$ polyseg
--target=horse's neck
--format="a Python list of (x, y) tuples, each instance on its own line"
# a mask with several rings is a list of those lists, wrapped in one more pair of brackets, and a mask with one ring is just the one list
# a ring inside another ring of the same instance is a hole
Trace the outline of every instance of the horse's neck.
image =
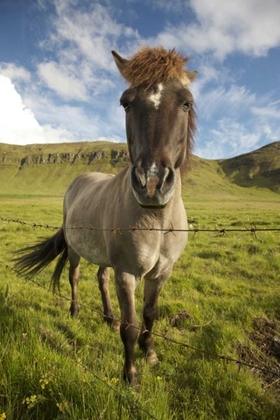
[(172, 220), (174, 220), (175, 216), (179, 219), (182, 217), (184, 220), (185, 216), (185, 212), (184, 207), (182, 204), (181, 190), (182, 188), (180, 169), (176, 170), (176, 180), (175, 187), (173, 195), (168, 203), (164, 209), (163, 213), (165, 221), (165, 223), (172, 223)]

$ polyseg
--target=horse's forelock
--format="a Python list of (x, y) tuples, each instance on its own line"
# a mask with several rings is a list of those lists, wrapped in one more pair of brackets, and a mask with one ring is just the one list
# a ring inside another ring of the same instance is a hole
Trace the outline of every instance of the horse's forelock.
[(174, 50), (166, 50), (162, 47), (155, 48), (143, 47), (127, 62), (122, 72), (123, 77), (130, 83), (131, 87), (145, 86), (147, 89), (156, 84), (172, 79), (177, 79), (182, 80), (186, 79), (186, 73), (185, 66), (188, 60), (188, 58), (179, 53)]

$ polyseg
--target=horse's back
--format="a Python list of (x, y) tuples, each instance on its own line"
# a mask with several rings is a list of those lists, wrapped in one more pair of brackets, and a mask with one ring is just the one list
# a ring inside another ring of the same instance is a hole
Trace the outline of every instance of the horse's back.
[(90, 190), (98, 183), (103, 181), (110, 180), (115, 175), (110, 174), (106, 174), (99, 172), (88, 172), (82, 174), (78, 176), (72, 181), (67, 190), (65, 196), (64, 203), (64, 207), (66, 211), (68, 210), (75, 200), (80, 198), (84, 194), (89, 194)]
[(77, 176), (71, 183), (68, 188), (66, 194), (67, 195), (71, 194), (73, 192), (80, 191), (87, 186), (100, 181), (112, 179), (111, 178), (115, 176), (111, 174), (107, 174), (99, 172), (87, 172)]

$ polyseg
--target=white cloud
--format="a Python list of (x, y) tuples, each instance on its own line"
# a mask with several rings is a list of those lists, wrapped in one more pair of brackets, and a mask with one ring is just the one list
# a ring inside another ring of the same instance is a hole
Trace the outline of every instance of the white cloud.
[(174, 0), (170, 1), (162, 0), (148, 0), (150, 4), (152, 7), (162, 9), (172, 13), (177, 12), (175, 13), (180, 13), (189, 6), (189, 3), (185, 0)]
[(218, 114), (229, 115), (235, 114), (235, 116), (240, 115), (246, 111), (247, 111), (249, 105), (253, 105), (256, 101), (256, 96), (243, 86), (231, 85), (227, 90), (224, 86), (220, 86), (216, 88), (209, 89), (201, 93), (198, 99), (197, 103), (199, 114), (202, 118), (208, 119)]
[(279, 122), (280, 116), (280, 110), (275, 108), (276, 107), (265, 107), (261, 108), (257, 107), (253, 107), (252, 106), (251, 111), (253, 114), (266, 119), (277, 119)]
[(82, 141), (80, 140), (94, 141), (101, 137), (109, 139), (120, 139), (125, 142), (125, 131), (124, 126), (125, 118), (123, 108), (119, 106), (117, 98), (114, 101), (106, 99), (102, 101), (93, 102), (85, 105), (56, 104), (51, 97), (44, 95), (40, 95), (40, 92), (34, 92), (23, 98), (25, 103), (33, 112), (37, 120), (43, 125), (51, 123), (53, 127), (62, 127), (72, 134), (74, 141)]
[(268, 106), (272, 106), (278, 104), (280, 104), (280, 100), (275, 100), (277, 101), (274, 101), (268, 104)]
[(73, 135), (65, 129), (58, 128), (54, 128), (49, 125), (41, 126), (36, 119), (31, 109), (25, 107), (21, 97), (16, 90), (10, 79), (0, 74), (0, 89), (1, 93), (0, 98), (0, 142), (11, 144), (18, 144), (20, 145), (36, 143), (50, 143), (66, 141), (73, 141)]
[(215, 124), (215, 128), (209, 126), (207, 130), (200, 130), (198, 137), (197, 146), (195, 150), (195, 154), (212, 159), (228, 158), (252, 151), (268, 143), (275, 141), (279, 141), (280, 137), (279, 119), (274, 119), (275, 115), (263, 115), (257, 111), (252, 118), (249, 113), (243, 121), (232, 116), (227, 116), (219, 119)]
[(49, 98), (45, 97), (41, 98), (37, 95), (34, 95), (26, 99), (26, 104), (31, 107), (36, 117), (42, 124), (47, 124), (51, 120), (53, 127), (63, 127), (69, 132), (71, 132), (73, 137), (76, 141), (83, 140), (96, 140), (102, 133), (102, 121), (98, 115), (87, 115), (82, 107), (66, 105), (57, 105)]
[(15, 64), (11, 63), (1, 63), (0, 68), (0, 73), (5, 76), (9, 78), (13, 81), (15, 80), (20, 81), (29, 82), (31, 78), (31, 75), (29, 71), (24, 68), (20, 66), (16, 66)]
[(67, 69), (60, 68), (55, 62), (48, 62), (46, 63), (42, 63), (38, 65), (38, 73), (41, 78), (48, 87), (53, 90), (60, 95), (63, 99), (70, 100), (76, 100), (87, 101), (87, 96), (86, 89), (82, 81), (68, 73)]
[(169, 26), (154, 39), (154, 43), (162, 43), (169, 48), (176, 47), (188, 52), (194, 52), (198, 54), (213, 53), (217, 59), (223, 60), (228, 55), (234, 52), (240, 52), (247, 55), (258, 56), (262, 56), (266, 55), (269, 49), (276, 47), (280, 45), (280, 27), (279, 22), (280, 8), (280, 4), (279, 0), (238, 0), (233, 1), (215, 0), (190, 0), (190, 5), (196, 16), (197, 21), (189, 25), (185, 23), (178, 27)]
[(127, 51), (129, 42), (135, 43), (140, 38), (138, 32), (130, 27), (116, 21), (108, 14), (113, 8), (103, 6), (98, 3), (92, 3), (85, 8), (75, 1), (55, 0), (56, 13), (50, 21), (51, 30), (47, 38), (40, 44), (42, 48), (56, 54), (55, 60), (38, 64), (38, 75), (43, 82), (59, 96), (65, 100), (78, 100), (87, 101), (89, 97), (97, 96), (101, 93), (105, 93), (114, 88), (118, 80), (112, 77), (118, 73), (111, 53), (111, 49), (117, 49), (117, 44), (120, 38), (124, 39)]
[(267, 121), (262, 121), (264, 122), (260, 122), (259, 126), (261, 131), (262, 131), (264, 137), (270, 140), (268, 141), (270, 142), (279, 141), (280, 139), (280, 129), (278, 123), (277, 123), (274, 125)]
[(20, 96), (15, 89), (9, 78), (1, 75), (0, 78), (0, 89), (1, 93), (0, 98), (0, 113), (1, 117), (0, 132), (0, 141), (6, 143), (13, 143), (24, 144), (24, 140), (21, 134), (26, 133), (28, 137), (36, 131), (40, 132), (40, 127), (33, 114), (30, 109), (25, 108)]
[[(81, 9), (77, 9), (69, 7), (69, 2), (61, 1), (56, 4), (64, 3), (63, 7), (57, 7), (57, 10), (59, 18), (56, 25), (58, 36), (65, 40), (72, 41), (78, 46), (80, 51), (86, 56), (99, 62), (104, 59), (104, 55), (99, 56), (99, 50), (95, 51), (96, 47), (95, 39), (98, 41), (103, 40), (107, 43), (110, 38), (117, 39), (120, 35), (127, 36), (134, 36), (137, 32), (115, 21), (110, 15), (107, 9), (98, 3), (93, 4), (85, 13)], [(105, 60), (105, 65), (109, 64)]]
[(255, 127), (253, 130), (251, 127), (247, 127), (233, 118), (227, 118), (223, 118), (217, 121), (217, 128), (210, 130), (210, 135), (208, 134), (211, 140), (208, 139), (203, 146), (197, 145), (195, 152), (197, 155), (211, 159), (216, 159), (230, 157), (242, 154), (256, 149), (263, 133), (263, 129), (260, 127)]
[[(85, 11), (81, 8), (75, 8), (71, 2), (63, 0), (57, 0), (56, 5), (57, 15), (54, 20), (54, 32), (51, 36), (49, 41), (51, 47), (59, 45), (64, 47), (68, 45), (66, 52), (62, 57), (65, 62), (81, 59), (89, 61), (94, 67), (91, 71), (104, 70), (115, 71), (115, 66), (112, 59), (111, 50), (115, 48), (120, 37), (128, 39), (136, 39), (140, 38), (138, 32), (129, 27), (115, 21), (110, 15), (107, 9), (98, 3), (93, 3), (90, 8)], [(74, 50), (75, 55), (72, 54)]]

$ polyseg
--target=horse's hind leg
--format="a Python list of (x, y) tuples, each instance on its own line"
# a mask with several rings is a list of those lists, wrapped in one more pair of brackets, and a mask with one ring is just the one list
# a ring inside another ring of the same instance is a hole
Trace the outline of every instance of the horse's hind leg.
[(70, 312), (72, 317), (74, 317), (78, 316), (79, 311), (78, 300), (78, 286), (80, 274), (80, 256), (73, 251), (69, 246), (68, 248), (68, 255), (70, 264), (69, 273), (69, 280), (71, 287), (71, 299)]
[(162, 273), (156, 279), (152, 276), (145, 278), (144, 295), (143, 317), (143, 321), (140, 336), (139, 334), (138, 343), (140, 348), (143, 352), (146, 358), (147, 362), (154, 364), (160, 363), (159, 362), (156, 352), (152, 349), (152, 339), (151, 334), (154, 321), (157, 314), (157, 310), (158, 300), (159, 294), (165, 282), (168, 278), (172, 271), (172, 266)]
[(99, 267), (97, 274), (100, 292), (101, 292), (102, 304), (103, 302), (104, 318), (105, 320), (109, 325), (112, 329), (118, 329), (120, 324), (118, 321), (114, 320), (114, 317), (110, 299), (109, 286), (109, 282), (110, 278), (109, 271), (110, 271), (108, 267)]

